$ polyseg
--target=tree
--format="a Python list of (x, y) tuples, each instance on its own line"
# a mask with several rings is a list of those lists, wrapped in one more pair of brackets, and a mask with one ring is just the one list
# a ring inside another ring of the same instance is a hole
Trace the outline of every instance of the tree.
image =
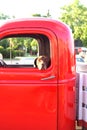
[(61, 8), (62, 10), (62, 14), (60, 18), (62, 21), (69, 25), (72, 30), (73, 35), (75, 39), (81, 40), (84, 46), (87, 46), (87, 24), (86, 26), (87, 22), (87, 8), (81, 4), (79, 0), (73, 0), (75, 1), (71, 4), (67, 6), (65, 6)]
[(41, 14), (34, 14), (31, 16), (36, 17), (41, 17)]
[(32, 50), (33, 54), (35, 54), (36, 55), (38, 51), (38, 43), (36, 39), (33, 39), (30, 45), (31, 45)]
[(0, 20), (3, 19), (3, 20), (10, 19), (10, 17), (9, 16), (2, 13), (0, 13)]
[(51, 17), (50, 11), (48, 10), (46, 15), (36, 14), (31, 15), (34, 17), (48, 17), (46, 18)]

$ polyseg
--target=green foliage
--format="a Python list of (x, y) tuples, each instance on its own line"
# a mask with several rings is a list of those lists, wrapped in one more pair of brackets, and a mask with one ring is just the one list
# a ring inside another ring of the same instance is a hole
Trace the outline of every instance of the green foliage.
[(0, 51), (2, 51), (4, 49), (3, 46), (0, 46)]
[(36, 17), (41, 17), (41, 14), (34, 14), (31, 16)]
[(38, 44), (37, 40), (33, 39), (31, 43), (30, 43), (33, 56), (34, 55), (36, 55), (38, 51)]
[(6, 49), (8, 46), (9, 48), (9, 43), (7, 39), (4, 39), (0, 41), (0, 46), (4, 46), (2, 47)]
[(2, 13), (0, 13), (0, 19), (6, 20), (4, 19), (10, 19), (10, 17), (9, 16)]
[(51, 17), (50, 11), (48, 10), (46, 15), (36, 14), (31, 15), (34, 17), (47, 17), (45, 18)]
[(30, 45), (32, 46), (30, 47), (34, 50), (33, 48), (35, 48), (36, 51), (38, 48), (38, 44), (37, 40), (33, 39), (33, 40)]
[(4, 52), (4, 47), (2, 46), (0, 46), (0, 52), (3, 56)]
[(28, 54), (29, 55), (32, 51), (32, 54), (37, 54), (38, 47), (38, 43), (37, 40), (33, 39), (35, 38), (29, 37), (15, 37), (11, 38), (6, 38), (1, 40), (0, 43), (1, 47), (0, 45), (0, 54), (1, 52), (4, 58), (9, 58), (10, 56), (10, 52), (12, 56), (12, 58), (13, 58), (17, 56), (23, 56)]
[(13, 58), (17, 56), (24, 56), (25, 54), (26, 53), (22, 50), (13, 50)]
[(73, 0), (75, 1), (71, 4), (67, 6), (65, 6), (61, 8), (62, 10), (62, 14), (60, 18), (62, 21), (69, 25), (72, 30), (74, 38), (76, 39), (80, 39), (85, 47), (86, 45), (87, 47), (87, 24), (86, 26), (87, 22), (87, 8), (81, 4), (79, 0)]

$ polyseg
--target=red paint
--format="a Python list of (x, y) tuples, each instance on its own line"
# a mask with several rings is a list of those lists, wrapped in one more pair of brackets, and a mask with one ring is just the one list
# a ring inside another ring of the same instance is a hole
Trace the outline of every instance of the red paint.
[[(51, 65), (48, 69), (44, 71), (40, 71), (34, 68), (25, 68), (27, 69), (19, 68), (0, 68), (0, 130), (65, 130), (75, 130), (75, 64), (74, 49), (74, 45), (72, 35), (70, 30), (66, 25), (61, 22), (53, 20), (45, 19), (20, 19), (22, 20), (13, 21), (9, 22), (4, 25), (0, 27), (0, 38), (3, 38), (10, 34), (31, 33), (38, 33), (46, 35), (50, 40), (51, 42)], [(44, 78), (49, 77), (51, 76), (55, 76), (55, 78), (47, 80), (41, 80)]]

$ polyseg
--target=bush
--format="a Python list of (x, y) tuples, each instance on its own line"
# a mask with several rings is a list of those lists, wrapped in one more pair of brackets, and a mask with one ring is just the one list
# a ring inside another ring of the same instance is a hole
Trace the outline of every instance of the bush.
[(4, 49), (4, 48), (0, 46), (0, 52), (3, 56), (3, 58), (10, 58), (10, 56), (13, 58), (17, 56), (24, 56), (25, 54), (26, 53), (22, 50), (11, 50), (10, 52), (10, 48)]
[(14, 49), (13, 54), (14, 57), (19, 56), (24, 56), (25, 54), (26, 53), (22, 50), (15, 50)]

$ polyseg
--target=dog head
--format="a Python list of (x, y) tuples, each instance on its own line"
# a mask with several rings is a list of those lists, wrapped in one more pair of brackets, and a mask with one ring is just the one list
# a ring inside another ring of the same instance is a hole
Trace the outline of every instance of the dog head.
[(44, 56), (40, 56), (35, 59), (35, 63), (34, 61), (35, 67), (36, 67), (40, 70), (46, 70), (48, 68), (49, 64), (49, 60), (46, 56), (42, 55)]

